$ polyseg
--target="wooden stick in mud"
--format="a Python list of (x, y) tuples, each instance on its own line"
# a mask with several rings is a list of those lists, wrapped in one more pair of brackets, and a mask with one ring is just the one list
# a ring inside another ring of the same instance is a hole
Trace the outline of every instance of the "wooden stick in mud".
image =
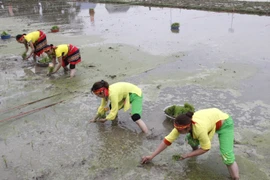
[(41, 101), (44, 100), (48, 99), (61, 94), (62, 93), (60, 93), (50, 96), (40, 99), (39, 99), (35, 101), (29, 102), (18, 106), (2, 110), (0, 110), (0, 113), (4, 113), (10, 111), (14, 109), (18, 109), (28, 105), (30, 105)]
[(49, 105), (34, 109), (33, 110), (18, 114), (14, 116), (0, 120), (0, 122), (8, 121), (8, 120), (20, 118), (22, 117), (33, 113), (47, 108), (63, 102), (64, 101), (66, 100), (62, 100), (62, 101), (57, 102)]

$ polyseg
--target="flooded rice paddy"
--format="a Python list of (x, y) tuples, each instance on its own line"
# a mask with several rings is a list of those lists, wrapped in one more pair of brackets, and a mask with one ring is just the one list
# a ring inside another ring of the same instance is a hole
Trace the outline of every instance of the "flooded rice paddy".
[[(151, 153), (159, 144), (172, 128), (171, 122), (165, 119), (162, 111), (167, 105), (189, 102), (197, 109), (216, 107), (228, 112), (235, 121), (235, 152), (240, 171), (240, 179), (249, 180), (259, 179), (264, 180), (270, 179), (269, 151), (270, 147), (269, 131), (270, 125), (270, 98), (269, 94), (270, 84), (270, 53), (269, 49), (270, 35), (270, 16), (247, 15), (232, 13), (220, 13), (179, 9), (106, 4), (98, 4), (87, 2), (48, 1), (24, 3), (18, 0), (6, 5), (3, 0), (0, 12), (0, 31), (6, 31), (13, 36), (8, 40), (0, 40), (0, 172), (2, 180), (47, 179), (140, 180), (144, 179), (171, 180), (229, 179), (229, 175), (220, 158), (217, 136), (213, 141), (213, 146), (210, 152), (198, 157), (176, 162), (171, 159), (173, 155), (192, 150), (185, 144), (183, 136), (147, 165), (140, 165), (140, 158)], [(154, 134), (150, 138), (145, 137), (129, 117), (129, 113), (120, 112), (117, 122), (101, 124), (87, 124), (95, 114), (100, 101), (89, 91), (94, 82), (102, 79), (111, 83), (122, 81), (132, 82), (142, 88), (144, 95), (144, 104), (143, 119)], [(50, 77), (46, 76), (46, 69), (34, 65), (33, 60), (23, 61), (21, 57), (24, 47), (15, 41), (14, 35), (31, 32), (38, 29), (43, 30), (47, 35), (48, 42), (55, 45), (69, 43), (77, 46), (81, 49), (82, 62), (76, 66), (77, 73), (75, 78), (69, 80), (62, 70)], [(180, 22), (180, 32), (171, 32), (170, 25), (175, 22)], [(50, 28), (57, 24), (60, 28), (60, 33), (50, 33)]]

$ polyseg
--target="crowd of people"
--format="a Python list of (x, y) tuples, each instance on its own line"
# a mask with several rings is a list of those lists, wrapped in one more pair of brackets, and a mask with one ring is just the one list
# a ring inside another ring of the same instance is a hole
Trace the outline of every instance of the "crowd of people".
[[(216, 108), (212, 108), (208, 109), (203, 109), (198, 111), (181, 114), (174, 119), (174, 127), (170, 133), (165, 138), (153, 153), (147, 156), (143, 156), (141, 160), (142, 165), (150, 161), (174, 142), (178, 138), (180, 134), (187, 134), (187, 138), (192, 150), (190, 153), (184, 154), (178, 159), (181, 160), (201, 155), (208, 152), (211, 148), (211, 141), (215, 133), (217, 133), (219, 141), (221, 155), (223, 162), (227, 167), (230, 175), (233, 180), (239, 180), (239, 173), (238, 166), (235, 160), (234, 149), (234, 122), (230, 115)], [(94, 118), (88, 121), (91, 123), (98, 122), (114, 121), (118, 115), (118, 111), (122, 109), (126, 111), (131, 108), (131, 119), (136, 123), (143, 133), (148, 134), (150, 133), (148, 127), (142, 119), (143, 95), (142, 90), (136, 85), (126, 82), (119, 82), (111, 84), (103, 80), (94, 83), (91, 89), (92, 93), (101, 99), (101, 103)], [(48, 45), (46, 35), (43, 31), (38, 30), (27, 34), (20, 34), (15, 37), (18, 43), (24, 44), (25, 48), (25, 54), (27, 53), (30, 46), (31, 50), (30, 54), (24, 57), (25, 61), (31, 57), (36, 61), (36, 56), (40, 56), (42, 53), (46, 53), (50, 58), (51, 56), (54, 69), (51, 73), (56, 73), (62, 66), (66, 72), (70, 70), (70, 78), (74, 77), (76, 64), (82, 61), (79, 49), (75, 46), (71, 44), (63, 44), (55, 46), (52, 44)]]

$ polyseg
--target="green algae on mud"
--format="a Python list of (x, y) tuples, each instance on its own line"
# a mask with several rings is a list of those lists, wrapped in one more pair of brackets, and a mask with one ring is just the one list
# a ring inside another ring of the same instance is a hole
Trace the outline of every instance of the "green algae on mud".
[[(224, 62), (216, 65), (216, 67), (210, 68), (204, 68), (196, 70), (188, 71), (172, 71), (165, 73), (160, 73), (152, 75), (148, 73), (148, 78), (142, 79), (142, 82), (147, 83), (151, 82), (153, 84), (162, 84), (162, 86), (159, 90), (168, 87), (178, 86), (182, 84), (197, 85), (204, 87), (210, 87), (216, 89), (224, 89), (238, 90), (239, 82), (248, 79), (254, 75), (255, 75), (258, 70), (257, 67), (248, 64), (242, 63), (228, 63)], [(242, 93), (238, 91), (237, 94)]]
[(134, 5), (150, 6), (155, 7), (170, 7), (188, 9), (203, 10), (207, 11), (226, 12), (240, 13), (247, 14), (252, 14), (265, 15), (269, 16), (270, 14), (270, 9), (269, 2), (261, 2), (239, 1), (229, 1), (225, 0), (213, 1), (208, 1), (186, 0), (179, 1), (175, 0), (162, 0), (164, 1), (156, 0), (143, 1), (135, 0), (92, 0), (92, 2), (105, 3), (127, 4)]

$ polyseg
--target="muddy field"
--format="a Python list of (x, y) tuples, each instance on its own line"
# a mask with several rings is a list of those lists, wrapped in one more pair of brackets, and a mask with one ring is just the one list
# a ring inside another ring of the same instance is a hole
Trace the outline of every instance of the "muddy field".
[[(192, 150), (185, 144), (183, 136), (148, 164), (143, 166), (139, 163), (142, 156), (150, 154), (159, 144), (172, 128), (172, 124), (163, 114), (164, 107), (173, 104), (191, 103), (198, 109), (217, 107), (230, 114), (235, 121), (235, 152), (240, 171), (240, 178), (246, 180), (270, 180), (269, 152), (270, 148), (269, 129), (270, 109), (269, 82), (270, 54), (269, 50), (270, 34), (270, 17), (232, 13), (220, 13), (172, 8), (166, 8), (86, 2), (46, 1), (27, 3), (13, 1), (8, 4), (2, 1), (4, 5), (0, 11), (0, 31), (6, 31), (12, 35), (11, 39), (0, 41), (0, 180), (13, 180), (35, 179), (42, 180), (84, 180), (146, 180), (150, 179), (161, 180), (202, 180), (206, 179), (221, 180), (229, 179), (229, 175), (221, 160), (219, 153), (218, 140), (215, 135), (212, 149), (206, 155), (177, 162), (172, 160), (173, 155)], [(95, 114), (100, 101), (90, 91), (92, 84), (102, 78), (110, 83), (121, 81), (132, 82), (142, 88), (144, 95), (143, 119), (154, 134), (150, 137), (145, 137), (126, 112), (120, 111), (118, 121), (101, 124), (87, 124)], [(46, 76), (47, 69), (36, 66), (32, 59), (24, 62), (21, 57), (24, 47), (16, 42), (14, 38), (18, 33), (27, 33), (41, 28), (47, 34), (48, 42), (54, 44), (72, 43), (80, 48), (83, 61), (76, 67), (77, 75), (71, 80), (62, 70), (50, 77)], [(180, 32), (172, 32), (169, 26), (174, 22), (180, 22)], [(50, 28), (57, 24), (60, 28), (60, 33), (51, 33)]]

